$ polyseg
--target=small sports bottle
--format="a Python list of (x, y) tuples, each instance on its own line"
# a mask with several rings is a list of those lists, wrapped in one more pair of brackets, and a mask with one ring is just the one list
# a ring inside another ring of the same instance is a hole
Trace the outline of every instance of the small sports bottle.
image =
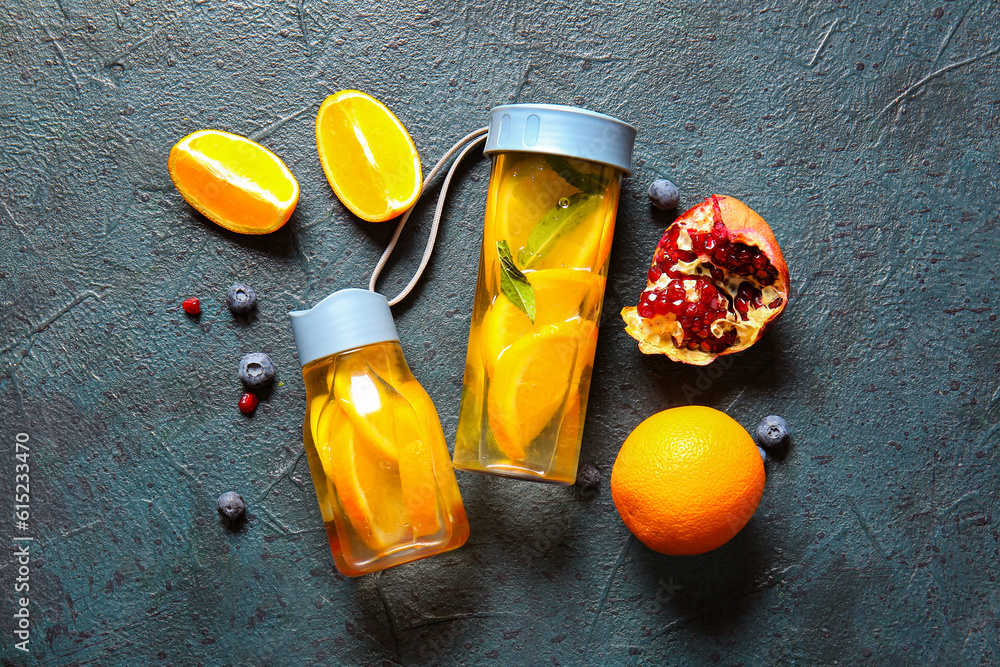
[(469, 527), (437, 412), (428, 394), (411, 373), (403, 354), (389, 306), (383, 295), (362, 289), (345, 289), (333, 293), (309, 310), (290, 312), (292, 327), (305, 382), (307, 403), (304, 425), (305, 449), (335, 564), (344, 575), (358, 576), (457, 548), (468, 539)]

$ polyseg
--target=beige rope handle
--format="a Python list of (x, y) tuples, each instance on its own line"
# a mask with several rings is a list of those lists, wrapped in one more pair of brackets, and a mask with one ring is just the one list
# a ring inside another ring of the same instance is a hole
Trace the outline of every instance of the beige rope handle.
[(403, 214), (389, 243), (379, 260), (372, 274), (368, 289), (374, 292), (380, 274), (394, 249), (408, 219), (427, 186), (457, 151), (462, 151), (452, 164), (441, 187), (429, 236), (420, 265), (412, 278), (402, 292), (387, 302), (390, 306), (398, 304), (410, 293), (422, 275), (432, 255), (448, 189), (453, 176), (463, 158), (476, 146), (485, 140), (488, 127), (483, 127), (470, 133), (458, 141), (437, 163), (423, 182), (417, 198), (412, 206)]

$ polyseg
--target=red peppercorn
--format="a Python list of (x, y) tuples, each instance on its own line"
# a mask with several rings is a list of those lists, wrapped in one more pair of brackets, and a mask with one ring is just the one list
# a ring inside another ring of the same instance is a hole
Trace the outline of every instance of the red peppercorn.
[(182, 307), (185, 312), (191, 315), (197, 315), (201, 313), (199, 299), (195, 297), (185, 299), (182, 303)]
[(258, 399), (255, 394), (248, 392), (243, 394), (238, 403), (240, 409), (243, 413), (248, 414), (254, 411), (258, 404)]

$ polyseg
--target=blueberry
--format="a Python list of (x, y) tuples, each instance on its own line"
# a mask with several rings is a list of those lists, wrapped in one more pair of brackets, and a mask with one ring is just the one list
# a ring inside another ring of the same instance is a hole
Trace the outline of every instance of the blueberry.
[(234, 284), (228, 290), (226, 296), (226, 303), (231, 312), (238, 314), (244, 314), (254, 309), (256, 302), (256, 297), (255, 292), (251, 286), (243, 284)]
[(243, 515), (245, 508), (245, 504), (241, 495), (233, 491), (229, 491), (222, 494), (218, 499), (217, 503), (219, 514), (231, 521), (236, 521)]
[(758, 446), (757, 448), (763, 462), (767, 462), (767, 454), (765, 450), (762, 447)]
[(275, 372), (274, 364), (268, 355), (263, 353), (251, 353), (244, 356), (240, 362), (238, 372), (239, 377), (246, 387), (253, 389), (261, 388), (267, 386), (272, 382)]
[(789, 436), (788, 426), (785, 420), (780, 416), (770, 415), (761, 420), (756, 429), (756, 438), (758, 443), (763, 447), (767, 449), (774, 449), (782, 447), (787, 443)]
[(594, 465), (587, 463), (579, 468), (576, 483), (581, 489), (588, 490), (599, 487), (601, 477), (600, 472)]
[(677, 188), (671, 181), (664, 179), (658, 179), (653, 181), (648, 190), (648, 195), (650, 200), (653, 205), (662, 210), (671, 210), (677, 208), (679, 201), (679, 192)]

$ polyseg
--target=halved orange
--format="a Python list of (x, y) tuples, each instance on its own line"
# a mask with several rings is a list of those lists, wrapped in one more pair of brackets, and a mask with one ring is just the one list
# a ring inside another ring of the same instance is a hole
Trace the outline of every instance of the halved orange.
[(386, 106), (371, 96), (356, 90), (344, 90), (328, 97), (320, 107), (316, 120), (316, 138), (319, 157), (327, 178), (340, 201), (358, 217), (371, 222), (382, 222), (396, 217), (412, 206), (420, 191), (422, 183), (421, 165), (415, 145), (402, 123)]
[(187, 202), (213, 222), (233, 232), (258, 235), (273, 232), (285, 224), (296, 206), (299, 195), (299, 185), (285, 164), (275, 155), (262, 146), (242, 136), (216, 130), (200, 130), (185, 137), (171, 148), (168, 163), (168, 171), (177, 189)]
[(499, 447), (515, 462), (525, 459), (527, 447), (546, 427), (563, 404), (573, 384), (580, 342), (580, 323), (571, 321), (545, 327), (537, 334), (522, 337), (510, 346), (499, 358), (490, 377), (488, 396), (489, 426)]

